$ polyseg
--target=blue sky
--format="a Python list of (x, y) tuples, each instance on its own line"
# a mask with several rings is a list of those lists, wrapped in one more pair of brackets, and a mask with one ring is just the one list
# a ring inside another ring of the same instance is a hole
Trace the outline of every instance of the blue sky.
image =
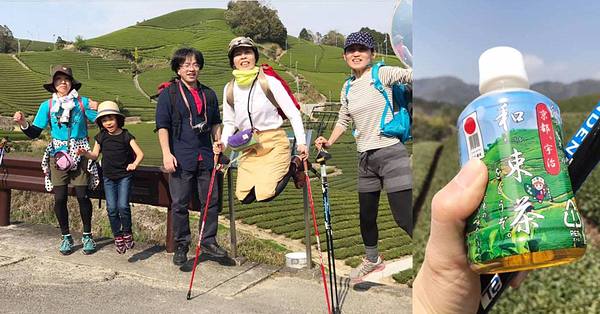
[[(72, 41), (76, 35), (81, 35), (85, 38), (93, 38), (134, 24), (139, 21), (186, 8), (208, 7), (225, 9), (228, 1), (150, 0), (141, 1), (137, 0), (81, 0), (77, 1), (65, 0), (44, 1), (20, 0), (1, 0), (0, 5), (0, 23), (9, 27), (18, 38), (31, 38), (47, 41), (54, 41), (53, 33)], [(268, 2), (272, 8), (277, 9), (280, 17), (287, 28), (289, 34), (297, 37), (303, 27), (324, 34), (328, 31), (334, 29), (346, 35), (365, 26), (384, 32), (390, 32), (394, 0), (348, 1), (339, 0), (327, 1), (311, 0), (295, 1), (273, 0)], [(68, 21), (61, 20), (58, 16), (69, 16)]]
[(453, 1), (431, 0), (416, 0), (414, 4), (414, 65), (416, 78), (434, 77), (444, 75), (456, 76), (470, 83), (478, 83), (478, 58), (483, 51), (494, 46), (508, 45), (518, 49), (525, 55), (526, 66), (531, 83), (546, 80), (558, 81), (566, 83), (585, 78), (600, 79), (600, 2), (576, 0), (571, 1), (557, 0), (533, 1), (511, 0), (494, 1), (490, 0), (467, 0)]

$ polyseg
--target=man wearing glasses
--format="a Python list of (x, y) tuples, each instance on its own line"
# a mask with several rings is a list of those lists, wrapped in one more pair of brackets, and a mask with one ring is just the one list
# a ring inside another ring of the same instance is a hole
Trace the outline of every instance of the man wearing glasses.
[[(193, 48), (181, 48), (175, 52), (171, 61), (171, 67), (176, 76), (160, 94), (156, 110), (156, 126), (163, 157), (163, 167), (170, 175), (169, 186), (172, 199), (171, 209), (176, 250), (173, 259), (174, 264), (180, 266), (186, 262), (191, 239), (188, 206), (191, 197), (199, 197), (200, 208), (205, 208), (205, 202), (209, 202), (207, 217), (202, 244), (202, 252), (215, 257), (225, 257), (228, 253), (216, 243), (218, 207), (218, 186), (214, 183), (210, 201), (206, 199), (208, 193), (210, 177), (213, 166), (212, 140), (219, 141), (221, 120), (216, 93), (210, 88), (198, 82), (198, 76), (204, 65), (203, 54)], [(197, 196), (195, 192), (193, 188), (197, 188)]]

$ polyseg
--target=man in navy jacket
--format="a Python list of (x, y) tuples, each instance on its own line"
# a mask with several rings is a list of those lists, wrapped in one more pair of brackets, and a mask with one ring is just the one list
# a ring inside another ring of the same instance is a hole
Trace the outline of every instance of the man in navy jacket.
[(192, 188), (197, 186), (201, 209), (205, 208), (205, 202), (209, 202), (207, 218), (202, 243), (202, 252), (215, 257), (225, 257), (228, 253), (217, 244), (216, 239), (218, 223), (218, 185), (214, 183), (210, 201), (206, 200), (213, 163), (212, 140), (219, 141), (221, 120), (216, 93), (211, 89), (198, 81), (198, 75), (204, 64), (203, 54), (193, 48), (181, 48), (175, 52), (170, 65), (177, 76), (170, 85), (161, 92), (156, 109), (156, 127), (162, 152), (164, 169), (171, 174), (169, 184), (172, 201), (172, 218), (176, 249), (173, 259), (174, 265), (182, 265), (186, 262), (191, 238), (188, 207), (190, 198), (195, 194)]

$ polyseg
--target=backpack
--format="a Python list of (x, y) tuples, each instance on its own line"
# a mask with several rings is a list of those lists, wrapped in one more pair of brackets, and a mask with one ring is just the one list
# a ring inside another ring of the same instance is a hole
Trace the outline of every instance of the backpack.
[[(289, 86), (285, 80), (279, 76), (277, 72), (273, 68), (267, 64), (263, 64), (259, 67), (258, 80), (259, 84), (261, 88), (270, 102), (276, 107), (278, 112), (281, 117), (286, 121), (287, 117), (281, 109), (272, 92), (268, 84), (267, 80), (266, 75), (276, 78), (281, 83), (293, 102), (296, 108), (300, 110), (300, 105), (294, 96)], [(234, 100), (233, 85), (236, 79), (232, 79), (227, 86), (226, 93), (226, 99), (228, 104), (232, 107), (234, 106)]]
[[(380, 122), (380, 130), (382, 135), (400, 139), (402, 143), (412, 140), (411, 128), (412, 124), (412, 91), (408, 85), (397, 82), (391, 86), (392, 92), (392, 103), (379, 77), (379, 69), (386, 64), (379, 62), (373, 66), (371, 70), (373, 85), (382, 95), (385, 99), (386, 103)], [(385, 124), (385, 120), (388, 110), (392, 110), (393, 119)], [(345, 94), (346, 98), (350, 90), (350, 82), (353, 78), (349, 78), (346, 82)], [(394, 112), (394, 108), (398, 108), (398, 111)]]
[[(181, 134), (181, 126), (182, 116), (180, 112), (175, 108), (177, 91), (176, 88), (176, 78), (166, 82), (161, 83), (157, 88), (157, 94), (151, 96), (151, 99), (157, 99), (161, 93), (164, 89), (168, 89), (169, 96), (172, 109), (172, 116), (173, 134), (174, 138), (179, 139)], [(152, 130), (156, 133), (157, 129)]]

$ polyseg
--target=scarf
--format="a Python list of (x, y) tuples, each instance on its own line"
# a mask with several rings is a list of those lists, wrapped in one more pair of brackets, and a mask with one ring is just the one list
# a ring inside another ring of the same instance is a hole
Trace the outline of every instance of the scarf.
[(53, 105), (51, 109), (51, 113), (57, 113), (62, 107), (63, 111), (59, 120), (63, 123), (68, 122), (70, 117), (70, 112), (75, 106), (75, 100), (79, 97), (77, 90), (73, 89), (69, 94), (63, 97), (59, 97), (57, 93), (52, 93), (52, 99)]
[(257, 76), (259, 69), (258, 67), (254, 67), (253, 69), (249, 70), (233, 70), (232, 73), (238, 86), (242, 87), (246, 87), (251, 85), (256, 76)]

